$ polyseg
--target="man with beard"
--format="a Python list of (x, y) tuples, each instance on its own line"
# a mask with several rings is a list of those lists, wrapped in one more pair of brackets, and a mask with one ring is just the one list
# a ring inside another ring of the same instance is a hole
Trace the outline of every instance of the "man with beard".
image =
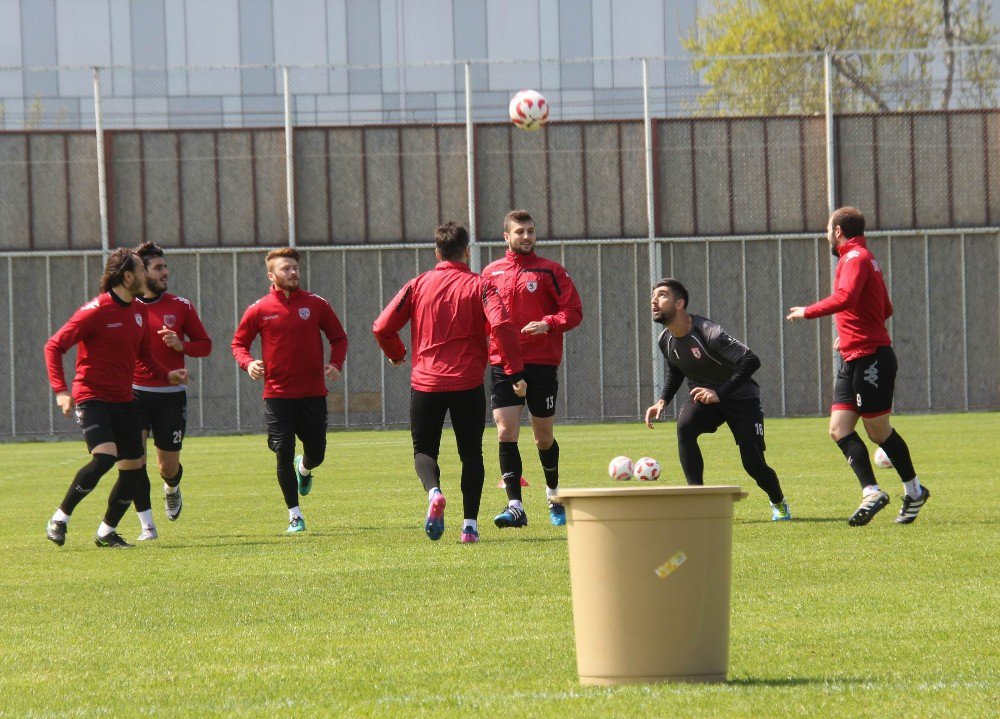
[[(267, 277), (272, 284), (270, 292), (246, 309), (232, 342), (232, 352), (239, 366), (254, 380), (264, 379), (264, 399), (269, 448), (276, 454), (278, 482), (289, 512), (288, 534), (303, 532), (306, 528), (299, 504), (299, 497), (310, 493), (313, 481), (312, 471), (324, 461), (327, 441), (326, 378), (334, 382), (340, 377), (348, 345), (347, 337), (328, 300), (299, 288), (299, 252), (292, 247), (269, 251), (266, 257)], [(258, 333), (261, 337), (262, 359), (255, 359), (249, 351)], [(325, 361), (322, 333), (330, 344), (329, 360)], [(296, 436), (303, 442), (303, 454), (295, 455)]]
[[(193, 305), (188, 299), (166, 292), (169, 272), (162, 248), (151, 242), (145, 242), (135, 250), (143, 261), (146, 277), (143, 292), (137, 299), (146, 305), (150, 328), (152, 353), (167, 369), (182, 369), (185, 365), (185, 356), (204, 357), (211, 353), (212, 343)], [(145, 450), (150, 432), (153, 436), (160, 476), (163, 480), (166, 516), (171, 521), (178, 519), (182, 509), (182, 497), (179, 485), (184, 472), (179, 457), (186, 428), (187, 406), (186, 385), (166, 385), (149, 373), (142, 364), (137, 362), (132, 382), (133, 392), (139, 404)], [(158, 535), (152, 516), (148, 473), (145, 484), (138, 487), (133, 500), (142, 528), (138, 541), (155, 540)]]
[(536, 235), (534, 221), (526, 210), (513, 210), (504, 217), (504, 237), (508, 248), (504, 257), (488, 265), (482, 272), (483, 276), (495, 284), (515, 326), (520, 330), (520, 348), (524, 363), (524, 377), (527, 383), (527, 397), (521, 397), (514, 393), (510, 379), (503, 370), (498, 343), (492, 338), (490, 343), (491, 395), (494, 421), (498, 430), (499, 464), (509, 503), (493, 520), (501, 528), (527, 526), (527, 517), (522, 504), (521, 474), (523, 465), (518, 445), (520, 423), (524, 405), (528, 406), (533, 436), (545, 478), (551, 524), (560, 526), (566, 523), (564, 506), (554, 500), (558, 485), (559, 446), (554, 437), (555, 406), (558, 388), (557, 375), (563, 352), (563, 334), (577, 327), (582, 322), (582, 302), (567, 272), (560, 264), (535, 254)]
[(707, 318), (688, 313), (689, 292), (677, 279), (665, 278), (654, 286), (651, 300), (653, 321), (666, 326), (658, 340), (659, 347), (667, 361), (665, 385), (658, 402), (646, 410), (645, 421), (650, 430), (654, 428), (653, 419), (659, 419), (686, 377), (690, 394), (679, 411), (677, 423), (678, 455), (688, 485), (703, 485), (704, 462), (697, 440), (701, 434), (715, 432), (723, 423), (727, 424), (738, 446), (743, 467), (767, 495), (771, 503), (772, 521), (788, 521), (791, 516), (776, 473), (765, 462), (764, 419), (759, 386), (751, 377), (760, 366), (760, 360), (748, 347), (725, 332), (720, 325)]
[[(63, 501), (47, 525), (47, 539), (61, 546), (65, 543), (67, 527), (74, 509), (117, 461), (119, 477), (108, 498), (108, 509), (94, 539), (98, 547), (121, 548), (130, 546), (116, 531), (146, 473), (143, 461), (141, 426), (131, 384), (137, 361), (149, 375), (162, 384), (180, 385), (188, 380), (186, 369), (168, 370), (157, 361), (151, 350), (146, 307), (133, 299), (143, 291), (145, 273), (142, 260), (131, 250), (120, 248), (109, 255), (100, 284), (101, 294), (79, 309), (45, 344), (45, 354), (48, 376), (58, 405), (65, 416), (75, 407), (76, 421), (82, 430), (92, 460), (78, 471)], [(79, 345), (72, 394), (67, 390), (62, 357), (75, 345)]]

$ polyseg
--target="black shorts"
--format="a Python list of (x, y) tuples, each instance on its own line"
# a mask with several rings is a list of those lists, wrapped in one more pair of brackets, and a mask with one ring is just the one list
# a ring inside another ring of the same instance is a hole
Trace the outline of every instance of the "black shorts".
[(137, 402), (111, 403), (98, 400), (87, 400), (75, 406), (76, 422), (83, 432), (89, 452), (102, 443), (113, 442), (116, 446), (118, 459), (140, 459), (144, 453), (141, 435), (141, 427)]
[(312, 452), (307, 450), (306, 454), (316, 454), (320, 447), (326, 448), (327, 418), (326, 397), (288, 398), (265, 398), (265, 419), (267, 427), (269, 449), (277, 453), (282, 449), (293, 448), (296, 435), (306, 448), (313, 448)]
[(895, 354), (891, 346), (879, 347), (873, 354), (853, 360), (843, 362), (838, 372), (833, 389), (832, 410), (848, 410), (869, 418), (891, 413), (894, 393), (894, 383), (898, 367)]
[(689, 400), (683, 404), (679, 411), (677, 422), (678, 433), (688, 429), (696, 434), (714, 433), (723, 423), (727, 423), (737, 445), (753, 444), (762, 452), (766, 449), (764, 430), (764, 417), (762, 405), (758, 397), (738, 400), (725, 400), (711, 404), (703, 404)]
[(153, 438), (155, 447), (163, 451), (177, 452), (181, 450), (186, 427), (187, 399), (185, 391), (169, 392), (155, 392), (133, 389), (133, 394), (137, 400), (141, 428), (150, 433)]
[(491, 386), (491, 401), (492, 409), (497, 409), (514, 406), (524, 406), (526, 402), (531, 416), (541, 418), (553, 417), (555, 413), (555, 406), (558, 390), (558, 367), (553, 365), (525, 365), (523, 372), (524, 378), (527, 383), (527, 395), (523, 398), (516, 396), (510, 378), (504, 372), (502, 366), (493, 365), (490, 372)]
[(411, 434), (414, 454), (425, 454), (437, 460), (440, 449), (440, 445), (446, 413), (450, 414), (460, 458), (482, 457), (482, 443), (486, 421), (484, 386), (480, 385), (470, 390), (438, 392), (424, 392), (411, 388), (410, 411)]

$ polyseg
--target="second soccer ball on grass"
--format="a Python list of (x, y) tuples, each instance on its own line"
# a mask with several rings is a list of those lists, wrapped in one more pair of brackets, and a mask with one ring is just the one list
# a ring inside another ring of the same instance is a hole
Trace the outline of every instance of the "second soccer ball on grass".
[(635, 462), (633, 472), (635, 478), (641, 481), (654, 481), (659, 478), (661, 471), (660, 464), (656, 459), (649, 457), (643, 457)]

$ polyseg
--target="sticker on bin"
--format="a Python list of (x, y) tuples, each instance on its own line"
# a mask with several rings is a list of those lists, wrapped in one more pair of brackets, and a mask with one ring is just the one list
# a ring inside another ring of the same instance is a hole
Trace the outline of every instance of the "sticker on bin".
[(682, 564), (686, 561), (687, 557), (683, 551), (679, 551), (654, 571), (659, 578), (663, 579), (667, 577), (672, 573)]

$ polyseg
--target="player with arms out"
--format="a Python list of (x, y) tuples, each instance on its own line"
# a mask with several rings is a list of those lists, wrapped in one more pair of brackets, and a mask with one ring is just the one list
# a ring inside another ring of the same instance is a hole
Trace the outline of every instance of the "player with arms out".
[[(145, 242), (134, 250), (144, 262), (146, 277), (142, 294), (136, 298), (146, 306), (150, 329), (152, 354), (167, 369), (184, 369), (186, 357), (204, 357), (210, 355), (212, 343), (194, 307), (189, 300), (166, 291), (170, 272), (162, 249), (152, 242)], [(156, 451), (159, 473), (164, 483), (164, 497), (166, 516), (171, 521), (178, 519), (182, 510), (182, 497), (180, 489), (183, 467), (180, 462), (180, 453), (186, 429), (187, 409), (186, 385), (173, 385), (164, 383), (148, 372), (143, 364), (137, 362), (132, 382), (133, 393), (138, 403), (141, 424), (143, 428), (143, 446), (147, 449), (148, 438), (151, 433)], [(143, 484), (137, 488), (133, 502), (142, 527), (138, 541), (155, 540), (158, 535), (152, 516), (148, 472)]]
[(646, 410), (645, 423), (652, 430), (654, 418), (661, 418), (665, 408), (687, 377), (690, 393), (679, 410), (677, 423), (678, 455), (687, 483), (693, 485), (703, 485), (704, 461), (697, 440), (701, 434), (715, 432), (723, 423), (727, 424), (738, 446), (743, 467), (770, 499), (773, 521), (788, 521), (791, 515), (776, 473), (765, 461), (764, 418), (759, 385), (751, 377), (761, 364), (759, 358), (743, 343), (727, 334), (721, 326), (709, 319), (688, 312), (689, 293), (683, 284), (672, 278), (665, 278), (654, 286), (651, 299), (653, 321), (666, 326), (657, 342), (666, 360), (666, 382), (658, 402)]
[[(288, 534), (303, 532), (306, 528), (298, 497), (309, 494), (313, 481), (312, 471), (324, 461), (327, 442), (326, 378), (333, 382), (340, 378), (348, 346), (348, 339), (328, 300), (299, 288), (299, 251), (289, 247), (270, 251), (266, 257), (267, 278), (271, 283), (270, 292), (247, 308), (232, 340), (232, 352), (239, 366), (254, 380), (264, 380), (265, 415), (269, 447), (276, 455), (278, 482), (289, 512)], [(251, 345), (260, 334), (262, 359), (255, 359), (251, 353)], [(330, 344), (329, 360), (324, 357), (323, 334)], [(296, 436), (302, 441), (303, 453), (295, 455)]]
[(880, 266), (866, 246), (864, 215), (856, 208), (848, 206), (837, 209), (828, 220), (827, 240), (837, 260), (833, 294), (811, 305), (790, 307), (787, 319), (793, 321), (833, 315), (838, 335), (837, 346), (843, 359), (834, 384), (829, 433), (847, 459), (862, 486), (862, 502), (847, 521), (852, 526), (865, 526), (890, 500), (889, 495), (878, 486), (866, 446), (856, 431), (857, 421), (861, 419), (868, 437), (885, 451), (904, 485), (903, 504), (895, 522), (903, 524), (912, 523), (930, 496), (930, 490), (921, 484), (914, 469), (907, 444), (891, 425), (891, 417), (897, 361), (885, 323), (893, 311)]
[(551, 523), (557, 527), (565, 524), (565, 507), (554, 500), (559, 482), (559, 446), (554, 436), (555, 408), (558, 389), (557, 375), (563, 352), (563, 335), (582, 322), (582, 304), (578, 293), (566, 270), (560, 264), (535, 254), (536, 232), (532, 216), (526, 210), (513, 210), (504, 217), (504, 239), (508, 246), (505, 256), (487, 266), (481, 274), (495, 284), (515, 326), (520, 330), (520, 346), (525, 365), (524, 374), (528, 385), (527, 398), (517, 396), (501, 366), (499, 348), (495, 340), (490, 344), (491, 392), (494, 421), (498, 430), (499, 464), (509, 504), (493, 521), (500, 528), (526, 526), (528, 519), (523, 507), (520, 480), (523, 466), (518, 443), (523, 406), (527, 404), (535, 443), (545, 478)]
[[(108, 507), (95, 539), (98, 547), (122, 548), (131, 546), (115, 530), (130, 505), (137, 487), (149, 482), (143, 462), (142, 434), (138, 408), (132, 392), (132, 380), (137, 362), (150, 377), (165, 385), (181, 385), (189, 379), (186, 369), (168, 370), (157, 361), (151, 350), (146, 307), (134, 299), (143, 292), (145, 273), (142, 260), (131, 250), (119, 248), (108, 257), (100, 285), (100, 294), (78, 310), (47, 342), (44, 350), (49, 381), (63, 414), (68, 415), (75, 405), (76, 420), (84, 435), (92, 460), (78, 471), (62, 502), (47, 525), (47, 538), (61, 547), (65, 542), (68, 524), (75, 508), (96, 486), (101, 478), (117, 463), (120, 474), (108, 498)], [(78, 346), (72, 393), (67, 388), (62, 358), (74, 345)]]
[(469, 270), (469, 236), (465, 228), (451, 221), (437, 228), (435, 235), (437, 266), (406, 283), (376, 319), (372, 328), (379, 346), (393, 365), (402, 365), (407, 351), (398, 333), (409, 321), (412, 353), (410, 418), (415, 470), (430, 500), (424, 529), (430, 540), (438, 540), (444, 532), (445, 498), (440, 488), (439, 448), (446, 414), (450, 414), (462, 465), (461, 478), (464, 518), (461, 534), (461, 543), (479, 542), (478, 519), (485, 473), (482, 450), (486, 413), (483, 379), (488, 357), (488, 338), (496, 344), (502, 370), (514, 393), (523, 398), (526, 390), (516, 328), (511, 322), (493, 282)]

